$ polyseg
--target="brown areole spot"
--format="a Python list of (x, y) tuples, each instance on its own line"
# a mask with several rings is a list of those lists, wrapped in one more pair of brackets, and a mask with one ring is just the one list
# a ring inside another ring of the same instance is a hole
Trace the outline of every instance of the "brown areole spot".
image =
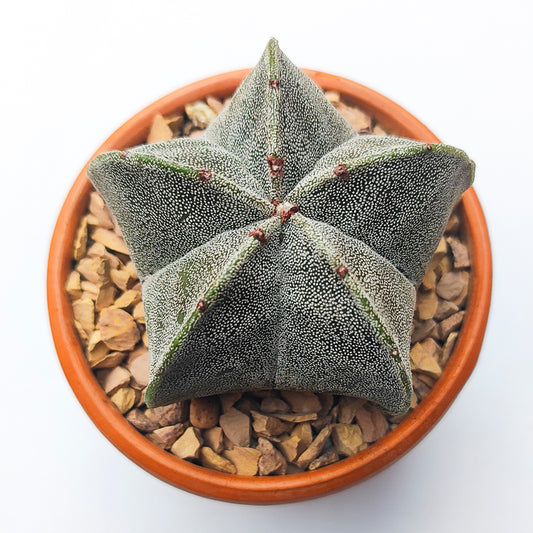
[(335, 269), (335, 271), (339, 276), (343, 280), (348, 273), (348, 270), (346, 266), (342, 265), (341, 265)]
[(248, 235), (257, 239), (258, 240), (263, 243), (267, 241), (267, 237), (262, 229), (258, 227), (254, 230), (250, 231)]
[(200, 181), (205, 182), (209, 181), (212, 177), (212, 172), (209, 170), (202, 169), (198, 171), (198, 177)]
[(340, 164), (335, 167), (333, 171), (336, 176), (344, 180), (348, 179), (349, 175), (345, 164)]
[(284, 159), (279, 157), (271, 156), (267, 156), (267, 160), (270, 172), (273, 176), (278, 178), (282, 176), (283, 170)]
[(277, 207), (277, 213), (280, 217), (283, 222), (285, 222), (290, 219), (291, 216), (295, 213), (299, 211), (299, 207), (298, 206), (293, 204), (289, 205), (284, 205), (282, 204)]

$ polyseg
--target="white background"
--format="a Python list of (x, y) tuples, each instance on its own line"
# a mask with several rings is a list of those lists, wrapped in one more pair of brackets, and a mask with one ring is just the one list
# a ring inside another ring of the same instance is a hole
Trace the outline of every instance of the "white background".
[[(401, 532), (532, 531), (533, 457), (533, 382), (531, 249), (533, 174), (531, 167), (533, 15), (530, 1), (478, 1), (304, 2), (122, 1), (50, 1), (1, 2), (0, 43), (1, 316), (1, 378), (3, 398), (0, 446), (0, 530), (8, 532), (105, 532), (178, 531), (207, 532), (340, 531)], [(477, 164), (476, 189), (488, 220), (494, 260), (494, 285), (490, 321), (477, 368), (454, 404), (430, 435), (398, 463), (366, 482), (315, 501), (270, 507), (229, 504), (191, 495), (155, 479), (124, 457), (98, 431), (77, 402), (60, 369), (50, 335), (45, 301), (45, 273), (48, 248), (57, 213), (77, 173), (96, 148), (126, 119), (158, 97), (199, 78), (256, 64), (270, 35), (277, 37), (283, 50), (297, 65), (344, 75), (384, 93), (418, 117), (445, 142), (463, 148)]]

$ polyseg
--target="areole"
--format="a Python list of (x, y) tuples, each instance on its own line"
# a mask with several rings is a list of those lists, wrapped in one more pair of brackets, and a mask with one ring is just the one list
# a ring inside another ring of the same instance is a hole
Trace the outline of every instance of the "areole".
[[(252, 478), (220, 473), (181, 460), (153, 444), (129, 424), (110, 401), (92, 374), (75, 331), (71, 305), (64, 287), (71, 263), (72, 244), (78, 223), (86, 208), (91, 187), (86, 175), (86, 165), (73, 185), (60, 212), (51, 243), (47, 277), (48, 306), (53, 336), (59, 358), (67, 379), (83, 407), (100, 430), (118, 449), (144, 469), (163, 480), (194, 493), (223, 500), (256, 503), (273, 503), (299, 500), (318, 496), (341, 488), (376, 473), (400, 457), (420, 440), (442, 416), (467, 380), (478, 358), (489, 310), (491, 287), (491, 259), (488, 233), (481, 207), (472, 188), (463, 195), (461, 210), (472, 260), (470, 293), (465, 320), (453, 353), (442, 375), (426, 399), (393, 430), (372, 446), (352, 457), (313, 472), (281, 476)], [(106, 140), (96, 153), (114, 149), (123, 150), (145, 141), (154, 113), (169, 114), (183, 109), (185, 104), (210, 95), (225, 97), (231, 94), (250, 70), (239, 70), (205, 79), (182, 88), (153, 103), (130, 119)], [(305, 70), (323, 90), (337, 90), (347, 102), (358, 105), (396, 135), (416, 139), (430, 144), (440, 142), (425, 126), (398, 105), (372, 90), (349, 80), (321, 72)]]

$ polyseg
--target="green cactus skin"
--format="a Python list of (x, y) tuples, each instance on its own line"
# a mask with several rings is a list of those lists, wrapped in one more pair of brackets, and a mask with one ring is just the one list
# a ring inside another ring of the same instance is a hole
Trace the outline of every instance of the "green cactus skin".
[(409, 357), (410, 335), (417, 287), (437, 245), (452, 208), (473, 180), (474, 165), (462, 151), (446, 145), (430, 145), (398, 137), (358, 135), (322, 94), (321, 90), (286, 58), (272, 38), (260, 60), (235, 93), (231, 103), (206, 130), (202, 139), (183, 138), (98, 155), (91, 163), (88, 175), (115, 215), (141, 279), (151, 357), (150, 381), (145, 398), (147, 406), (163, 405), (181, 399), (240, 390), (271, 388), (315, 391), (364, 397), (391, 414), (406, 412), (412, 393)]

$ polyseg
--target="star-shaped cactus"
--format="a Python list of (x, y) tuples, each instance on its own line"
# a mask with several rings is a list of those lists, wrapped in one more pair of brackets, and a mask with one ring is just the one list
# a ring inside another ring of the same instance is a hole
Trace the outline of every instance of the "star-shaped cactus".
[(401, 413), (409, 407), (412, 390), (409, 359), (410, 334), (417, 286), (438, 243), (451, 209), (472, 180), (473, 164), (461, 150), (439, 144), (428, 145), (403, 138), (357, 134), (305, 74), (294, 66), (271, 39), (261, 59), (239, 87), (230, 104), (207, 129), (202, 139), (183, 138), (99, 155), (91, 163), (88, 175), (116, 217), (141, 279), (151, 357), (150, 383), (146, 392), (146, 405), (157, 406), (185, 398), (242, 390), (270, 388), (322, 391), (367, 398), (389, 413)]

